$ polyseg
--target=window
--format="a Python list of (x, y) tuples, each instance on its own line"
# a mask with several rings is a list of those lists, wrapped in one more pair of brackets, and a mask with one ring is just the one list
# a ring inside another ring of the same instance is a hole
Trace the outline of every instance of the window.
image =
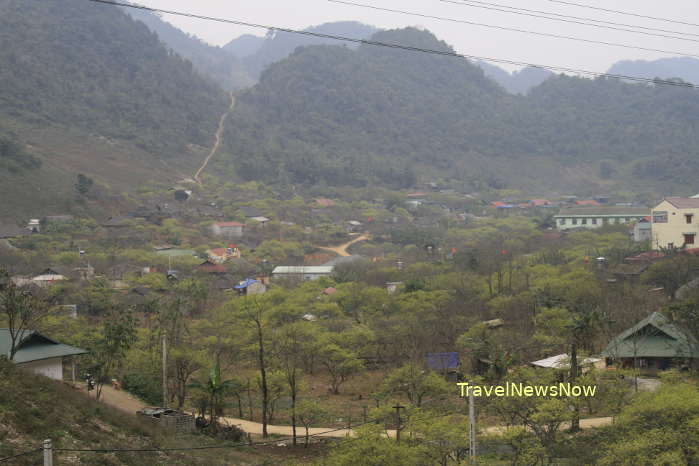
[(684, 238), (684, 243), (689, 245), (690, 244), (695, 244), (695, 234), (693, 233), (689, 234), (683, 234)]
[(561, 225), (565, 225), (566, 223), (566, 219), (564, 218), (560, 218), (559, 220), (559, 224)]
[(597, 218), (593, 218), (592, 217), (591, 222), (593, 225), (597, 225)]
[(687, 224), (691, 224), (693, 219), (693, 214), (685, 214), (685, 219)]
[(582, 226), (583, 225), (587, 225), (587, 218), (583, 218), (581, 221)]
[(668, 222), (668, 218), (667, 211), (656, 211), (652, 212), (652, 222), (655, 223), (666, 223)]
[(572, 224), (575, 225), (577, 225), (577, 218), (573, 218), (572, 220)]

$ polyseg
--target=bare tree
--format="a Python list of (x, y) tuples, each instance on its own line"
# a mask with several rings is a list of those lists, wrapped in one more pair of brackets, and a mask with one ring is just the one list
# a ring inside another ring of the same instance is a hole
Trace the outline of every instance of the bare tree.
[(15, 285), (4, 270), (0, 270), (0, 310), (7, 324), (10, 336), (10, 344), (9, 359), (13, 361), (21, 342), (26, 333), (37, 326), (40, 321), (47, 315), (49, 306), (46, 302), (32, 294), (29, 289)]

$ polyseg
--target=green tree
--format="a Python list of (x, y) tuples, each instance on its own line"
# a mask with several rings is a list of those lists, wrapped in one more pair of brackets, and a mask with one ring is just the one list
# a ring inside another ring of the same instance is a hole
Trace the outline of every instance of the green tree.
[(81, 173), (77, 175), (77, 180), (74, 186), (74, 188), (79, 194), (84, 196), (89, 192), (95, 182), (92, 179)]
[(453, 385), (445, 381), (443, 377), (434, 372), (425, 370), (416, 366), (412, 363), (408, 363), (403, 366), (390, 372), (384, 379), (381, 386), (381, 391), (387, 394), (391, 394), (400, 393), (406, 396), (414, 406), (418, 408), (422, 406), (423, 401), (427, 398), (433, 399), (443, 397), (453, 391)]
[(609, 440), (603, 448), (599, 449), (601, 456), (599, 465), (626, 465), (647, 464), (650, 460), (654, 464), (696, 464), (699, 460), (699, 394), (693, 385), (680, 383), (662, 386), (657, 392), (640, 394), (631, 405), (625, 407), (610, 431)]
[(327, 343), (319, 349), (319, 358), (321, 363), (326, 369), (330, 377), (330, 384), (332, 393), (337, 395), (341, 385), (349, 379), (353, 375), (360, 371), (363, 367), (363, 363), (354, 352), (343, 348), (333, 343)]
[(13, 360), (17, 351), (19, 344), (26, 336), (26, 332), (35, 330), (39, 324), (48, 312), (48, 305), (42, 300), (37, 297), (33, 296), (30, 290), (16, 286), (11, 280), (8, 273), (0, 269), (0, 313), (5, 321), (9, 332), (10, 338), (9, 359)]
[(101, 332), (90, 346), (90, 369), (96, 381), (96, 399), (100, 398), (103, 385), (108, 377), (114, 375), (114, 371), (121, 366), (128, 351), (136, 339), (136, 321), (131, 308), (124, 308), (113, 307), (105, 318)]

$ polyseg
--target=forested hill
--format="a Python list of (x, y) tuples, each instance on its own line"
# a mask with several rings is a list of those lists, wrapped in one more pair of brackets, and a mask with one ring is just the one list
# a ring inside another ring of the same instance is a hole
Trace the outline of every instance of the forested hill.
[(187, 144), (209, 145), (219, 117), (227, 105), (227, 98), (220, 89), (197, 74), (190, 63), (168, 51), (147, 27), (131, 18), (119, 9), (80, 0), (3, 0), (0, 5), (0, 119), (11, 118), (37, 125), (60, 125), (83, 129), (106, 138), (124, 140), (156, 154), (172, 157), (184, 154)]
[(191, 61), (195, 68), (218, 84), (222, 88), (228, 90), (235, 90), (251, 86), (255, 82), (248, 72), (245, 65), (233, 54), (222, 48), (210, 45), (198, 38), (188, 34), (167, 22), (158, 15), (148, 11), (131, 8), (123, 8), (129, 15), (142, 22), (158, 35), (159, 39), (169, 48), (184, 58)]
[[(287, 57), (299, 47), (303, 46), (329, 44), (334, 45), (341, 44), (335, 39), (302, 35), (280, 31), (273, 31), (260, 43), (255, 43), (253, 38), (253, 46), (256, 50), (252, 54), (248, 54), (243, 60), (250, 75), (257, 78), (264, 69), (271, 64)], [(373, 27), (362, 23), (351, 21), (341, 21), (337, 22), (327, 23), (305, 29), (305, 31), (322, 34), (335, 35), (357, 39), (363, 39), (369, 37), (378, 30)], [(230, 52), (243, 55), (250, 48), (249, 39), (243, 41), (233, 40), (223, 48)]]
[[(226, 137), (238, 174), (248, 178), (292, 180), (305, 183), (358, 184), (377, 182), (407, 187), (417, 176), (485, 181), (493, 186), (544, 187), (570, 190), (614, 183), (617, 188), (672, 182), (671, 189), (694, 182), (692, 174), (699, 166), (699, 92), (684, 88), (630, 84), (614, 80), (553, 77), (531, 90), (527, 97), (511, 95), (483, 75), (483, 71), (466, 60), (365, 45), (355, 49), (339, 46), (305, 47), (263, 72), (259, 85), (241, 94)], [(410, 28), (376, 33), (375, 40), (449, 51), (448, 46), (428, 32)]]
[[(235, 159), (237, 173), (248, 178), (270, 179), (281, 174), (297, 182), (312, 184), (323, 180), (329, 184), (364, 184), (374, 179), (389, 180), (392, 185), (409, 186), (416, 180), (414, 161), (448, 170), (454, 161), (454, 154), (467, 154), (476, 147), (490, 147), (492, 153), (498, 150), (500, 136), (497, 128), (482, 125), (483, 120), (496, 121), (496, 115), (513, 103), (513, 98), (483, 74), (482, 70), (466, 61), (367, 45), (355, 49), (327, 45), (300, 48), (287, 59), (272, 65), (262, 74), (260, 83), (240, 96), (225, 139)], [(430, 34), (416, 29), (379, 32), (372, 37), (376, 40), (447, 50), (448, 46)]]
[(657, 78), (666, 79), (678, 78), (695, 84), (699, 84), (699, 60), (691, 57), (670, 57), (650, 61), (642, 60), (626, 60), (617, 62), (609, 69), (609, 73), (624, 75), (639, 76), (651, 79)]

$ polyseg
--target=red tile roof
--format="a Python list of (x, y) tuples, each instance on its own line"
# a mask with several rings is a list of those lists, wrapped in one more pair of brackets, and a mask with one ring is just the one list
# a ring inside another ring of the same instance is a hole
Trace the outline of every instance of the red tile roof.
[(335, 204), (333, 200), (325, 198), (317, 198), (319, 199), (315, 199), (316, 204), (321, 205), (319, 206), (327, 207), (334, 206)]
[(576, 206), (577, 205), (586, 206), (598, 206), (602, 205), (598, 202), (594, 200), (582, 200), (580, 201), (575, 201)]
[(691, 208), (699, 208), (699, 198), (670, 197), (664, 199), (676, 207), (680, 209)]
[(229, 253), (228, 248), (214, 248), (209, 251), (211, 255), (213, 255), (223, 257), (224, 257), (230, 254)]

